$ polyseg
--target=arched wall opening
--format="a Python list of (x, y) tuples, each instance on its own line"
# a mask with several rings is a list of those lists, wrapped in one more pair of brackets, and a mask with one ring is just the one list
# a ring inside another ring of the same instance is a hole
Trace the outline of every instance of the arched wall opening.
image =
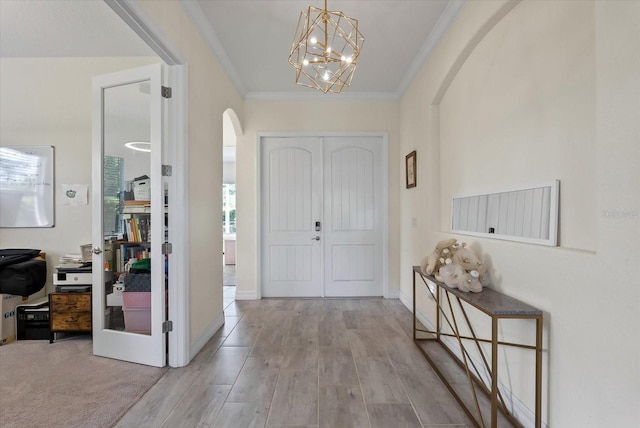
[(237, 140), (242, 134), (242, 128), (238, 117), (233, 109), (229, 108), (224, 111), (222, 116), (223, 124), (223, 151), (222, 155), (223, 161), (222, 216), (223, 262), (223, 303), (225, 308), (235, 300), (236, 288), (237, 283), (236, 279), (237, 249), (236, 245), (238, 232), (236, 218), (236, 148)]

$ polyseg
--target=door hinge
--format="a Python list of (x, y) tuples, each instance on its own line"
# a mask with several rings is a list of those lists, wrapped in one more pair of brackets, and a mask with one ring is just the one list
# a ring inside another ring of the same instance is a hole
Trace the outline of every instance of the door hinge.
[(166, 242), (162, 244), (162, 254), (166, 255), (172, 253), (172, 244), (168, 242)]
[(164, 176), (172, 176), (172, 166), (170, 165), (162, 165), (161, 168), (161, 175)]
[(163, 86), (161, 88), (161, 94), (163, 98), (171, 98), (172, 96), (172, 88)]
[(162, 325), (162, 333), (165, 333), (173, 331), (173, 325), (172, 321), (168, 320), (166, 321), (164, 321)]

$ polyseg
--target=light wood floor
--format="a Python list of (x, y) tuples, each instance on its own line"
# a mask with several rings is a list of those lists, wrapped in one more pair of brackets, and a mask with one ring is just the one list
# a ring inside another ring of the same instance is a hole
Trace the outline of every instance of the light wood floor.
[(471, 427), (470, 421), (434, 373), (411, 339), (412, 315), (399, 300), (375, 299), (264, 299), (259, 301), (239, 301), (230, 303), (225, 310), (226, 323), (186, 368), (171, 369), (118, 423), (116, 427), (319, 427), (346, 428), (350, 427), (385, 428), (450, 426)]

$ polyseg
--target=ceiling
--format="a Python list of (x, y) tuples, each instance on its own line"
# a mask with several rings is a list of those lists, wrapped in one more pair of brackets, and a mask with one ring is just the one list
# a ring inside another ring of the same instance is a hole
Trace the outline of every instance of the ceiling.
[(157, 56), (104, 1), (50, 0), (0, 0), (0, 57), (97, 57), (120, 56)]
[[(312, 89), (295, 85), (295, 71), (287, 62), (300, 12), (310, 6), (323, 7), (323, 0), (180, 0), (184, 9), (192, 19), (242, 95), (249, 99), (316, 98), (331, 97), (378, 99), (395, 99), (401, 96), (447, 27), (464, 4), (463, 0), (328, 0), (328, 10), (340, 10), (350, 17), (358, 20), (365, 42), (351, 87), (338, 94), (323, 94)], [(0, 0), (0, 57), (156, 56), (152, 50), (102, 1), (52, 0)]]

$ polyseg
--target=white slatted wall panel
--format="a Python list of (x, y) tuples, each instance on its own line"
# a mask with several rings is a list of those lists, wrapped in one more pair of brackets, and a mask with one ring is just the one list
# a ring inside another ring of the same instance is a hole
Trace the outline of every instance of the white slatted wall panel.
[(352, 147), (335, 151), (331, 155), (332, 181), (332, 197), (332, 224), (333, 230), (343, 231), (374, 230), (374, 202), (373, 153), (367, 150)]
[(557, 227), (559, 183), (556, 179), (552, 184), (528, 188), (488, 194), (454, 197), (452, 201), (452, 232), (527, 242), (538, 243), (548, 245), (557, 245)]
[(270, 175), (269, 185), (270, 197), (270, 227), (272, 231), (301, 231), (310, 230), (312, 222), (311, 213), (312, 196), (311, 187), (311, 154), (306, 150), (295, 148), (284, 148), (286, 149), (275, 150), (270, 153), (269, 171)]

